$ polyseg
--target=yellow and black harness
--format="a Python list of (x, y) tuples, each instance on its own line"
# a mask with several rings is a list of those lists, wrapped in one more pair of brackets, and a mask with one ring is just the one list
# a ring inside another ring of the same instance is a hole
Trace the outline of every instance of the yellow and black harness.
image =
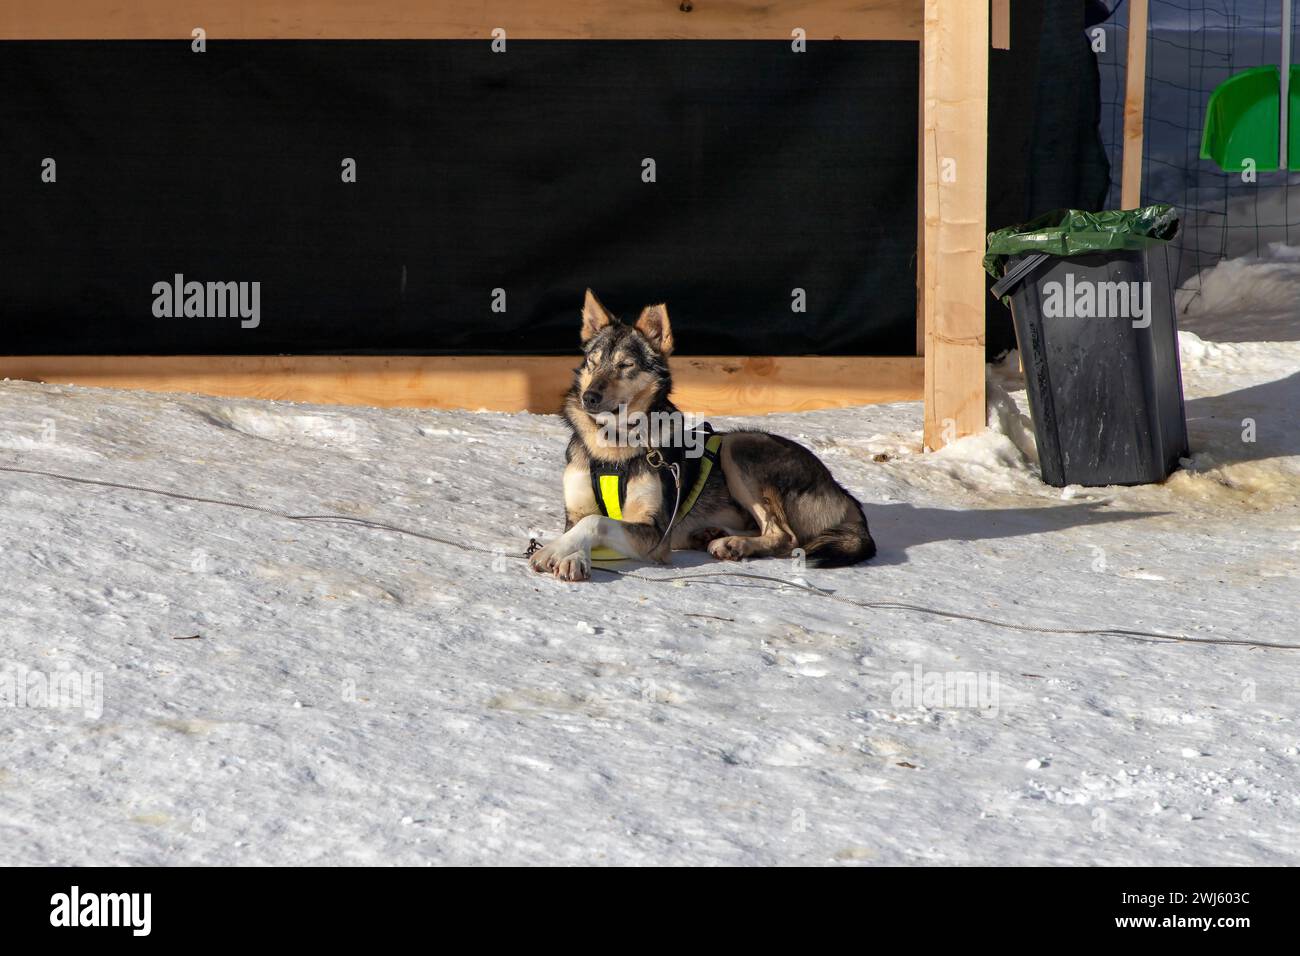
[[(654, 449), (643, 459), (617, 464), (592, 460), (590, 464), (590, 479), (596, 502), (602, 515), (621, 521), (629, 479), (638, 469), (646, 467), (659, 469), (664, 501), (665, 537), (671, 532), (672, 526), (687, 516), (697, 501), (718, 461), (722, 436), (714, 433), (708, 423), (703, 423), (695, 432), (707, 435), (700, 456), (687, 456), (687, 446), (697, 446), (695, 442), (683, 442), (680, 447)], [(592, 557), (601, 560), (614, 560), (624, 557), (608, 548), (593, 549)]]

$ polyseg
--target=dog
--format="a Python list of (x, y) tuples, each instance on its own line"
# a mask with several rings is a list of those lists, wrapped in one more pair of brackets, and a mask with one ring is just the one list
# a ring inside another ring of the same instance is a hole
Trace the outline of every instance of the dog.
[[(721, 560), (786, 556), (799, 547), (816, 567), (845, 567), (871, 558), (877, 552), (861, 503), (834, 480), (828, 468), (811, 451), (794, 441), (761, 431), (685, 431), (682, 414), (671, 401), (672, 381), (668, 360), (675, 344), (665, 304), (646, 306), (632, 325), (613, 317), (588, 288), (582, 310), (581, 338), (583, 355), (561, 411), (571, 431), (563, 479), (565, 533), (530, 556), (531, 568), (568, 582), (590, 579), (593, 548), (631, 559), (669, 563), (671, 550), (700, 549)], [(645, 428), (646, 421), (670, 427)]]

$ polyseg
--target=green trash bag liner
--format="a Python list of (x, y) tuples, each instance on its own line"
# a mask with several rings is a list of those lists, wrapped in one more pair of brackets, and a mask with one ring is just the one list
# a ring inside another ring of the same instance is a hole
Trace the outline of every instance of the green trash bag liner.
[(1003, 228), (989, 234), (986, 254), (983, 260), (986, 271), (995, 278), (1002, 278), (1006, 261), (1010, 256), (1038, 253), (1061, 257), (1098, 252), (1140, 250), (1158, 242), (1166, 242), (1174, 238), (1178, 231), (1179, 219), (1175, 208), (1168, 204), (1157, 204), (1133, 210), (1112, 210), (1092, 212), (1070, 209), (1053, 211), (1024, 224)]

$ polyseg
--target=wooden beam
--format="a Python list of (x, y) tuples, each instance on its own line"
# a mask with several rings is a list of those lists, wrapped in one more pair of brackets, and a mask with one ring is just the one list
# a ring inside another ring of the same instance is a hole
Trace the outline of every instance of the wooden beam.
[(985, 428), (985, 284), (982, 262), (985, 240), (987, 185), (988, 41), (989, 18), (986, 6), (966, 0), (925, 0), (924, 79), (924, 269), (923, 308), (926, 329), (924, 442), (935, 450), (953, 439), (976, 433)]
[(996, 49), (1007, 50), (1011, 49), (1010, 22), (1010, 6), (1011, 0), (991, 0), (991, 46)]
[(1148, 0), (1128, 0), (1128, 36), (1124, 114), (1124, 140), (1122, 164), (1121, 205), (1126, 209), (1141, 207), (1141, 192), (1144, 126), (1145, 88), (1148, 23)]
[(209, 39), (487, 39), (495, 28), (503, 28), (512, 39), (791, 39), (791, 30), (802, 27), (809, 39), (919, 40), (921, 35), (921, 0), (587, 0), (267, 0), (221, 3), (210, 0), (133, 0), (123, 3), (106, 3), (101, 0), (11, 0), (0, 17), (0, 39), (189, 39), (192, 28), (203, 27)]
[[(0, 377), (55, 383), (329, 404), (556, 412), (578, 359), (570, 356), (0, 356)], [(684, 410), (704, 414), (760, 414), (920, 399), (923, 379), (922, 359), (914, 357), (707, 357), (675, 357), (673, 398)]]

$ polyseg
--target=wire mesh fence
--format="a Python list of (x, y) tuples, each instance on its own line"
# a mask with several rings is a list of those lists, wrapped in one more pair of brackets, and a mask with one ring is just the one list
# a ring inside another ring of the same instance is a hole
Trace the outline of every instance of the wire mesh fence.
[[(1142, 201), (1173, 203), (1182, 214), (1182, 229), (1173, 251), (1179, 282), (1197, 289), (1199, 273), (1225, 257), (1269, 257), (1272, 244), (1300, 241), (1300, 174), (1260, 171), (1251, 183), (1241, 173), (1221, 171), (1212, 161), (1199, 158), (1208, 101), (1216, 86), (1237, 72), (1257, 66), (1279, 64), (1281, 47), (1282, 0), (1150, 0)], [(1108, 207), (1119, 208), (1129, 4), (1124, 0), (1108, 0), (1112, 15), (1097, 27), (1104, 31), (1104, 49), (1097, 50), (1102, 89), (1101, 134), (1112, 169)]]

